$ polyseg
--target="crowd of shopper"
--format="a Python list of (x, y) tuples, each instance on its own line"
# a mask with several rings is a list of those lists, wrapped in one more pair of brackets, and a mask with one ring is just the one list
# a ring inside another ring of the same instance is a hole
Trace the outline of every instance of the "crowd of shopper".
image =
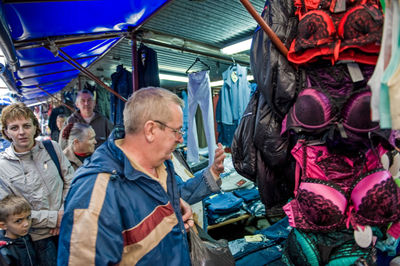
[(171, 161), (172, 153), (178, 144), (183, 142), (183, 101), (172, 92), (159, 88), (146, 88), (133, 93), (126, 104), (124, 111), (124, 127), (117, 127), (111, 132), (112, 124), (104, 117), (94, 112), (93, 93), (86, 91), (79, 92), (76, 101), (77, 112), (70, 116), (59, 130), (59, 140), (37, 140), (41, 133), (38, 121), (31, 109), (22, 103), (15, 103), (3, 109), (1, 116), (2, 134), (11, 144), (0, 156), (0, 260), (7, 265), (87, 265), (132, 264), (166, 263), (175, 265), (191, 265), (186, 232), (194, 223), (190, 205), (219, 190), (221, 174), (224, 170), (223, 164), (225, 156), (221, 145), (216, 149), (213, 162), (209, 167), (186, 182), (177, 182), (173, 165)]

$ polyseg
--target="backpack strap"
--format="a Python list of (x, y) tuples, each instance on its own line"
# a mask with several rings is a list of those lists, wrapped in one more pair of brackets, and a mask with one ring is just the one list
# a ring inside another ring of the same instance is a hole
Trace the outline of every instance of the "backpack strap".
[(62, 174), (59, 160), (52, 143), (51, 140), (44, 140), (42, 142), (45, 148), (50, 156), (52, 160), (56, 166), (59, 174), (62, 179), (63, 179), (63, 175)]

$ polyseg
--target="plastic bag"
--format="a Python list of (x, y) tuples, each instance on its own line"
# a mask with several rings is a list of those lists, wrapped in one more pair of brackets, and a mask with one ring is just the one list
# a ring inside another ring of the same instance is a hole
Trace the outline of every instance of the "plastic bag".
[(229, 249), (228, 242), (225, 240), (216, 240), (210, 237), (204, 230), (197, 226), (196, 227), (199, 234), (197, 234), (193, 228), (190, 228), (190, 238), (191, 252), (190, 254), (191, 258), (191, 262), (193, 266), (230, 266), (235, 265), (235, 261), (231, 252)]

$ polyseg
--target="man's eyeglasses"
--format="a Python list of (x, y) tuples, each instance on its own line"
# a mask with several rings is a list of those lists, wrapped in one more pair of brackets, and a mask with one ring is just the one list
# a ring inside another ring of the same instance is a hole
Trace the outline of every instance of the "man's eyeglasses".
[(185, 132), (181, 130), (183, 129), (175, 129), (169, 126), (162, 122), (157, 120), (152, 120), (155, 122), (161, 125), (170, 129), (174, 132), (177, 137), (184, 137), (182, 136), (186, 133)]

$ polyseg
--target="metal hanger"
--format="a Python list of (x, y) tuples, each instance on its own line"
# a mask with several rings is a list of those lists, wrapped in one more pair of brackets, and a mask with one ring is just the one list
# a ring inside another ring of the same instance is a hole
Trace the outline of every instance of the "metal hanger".
[(202, 61), (201, 60), (199, 57), (197, 57), (190, 67), (187, 69), (185, 73), (188, 74), (190, 69), (198, 62), (199, 62), (204, 65), (207, 69), (205, 70), (210, 70), (210, 66)]

